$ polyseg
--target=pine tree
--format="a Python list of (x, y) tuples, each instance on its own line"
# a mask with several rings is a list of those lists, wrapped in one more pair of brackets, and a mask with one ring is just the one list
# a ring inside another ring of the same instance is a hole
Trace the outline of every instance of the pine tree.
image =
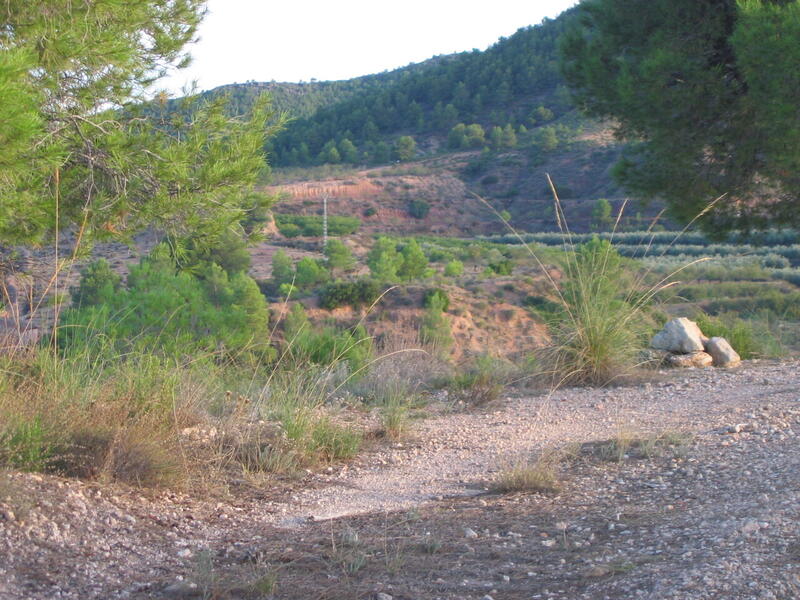
[(562, 70), (579, 105), (591, 115), (615, 119), (619, 135), (633, 141), (615, 172), (622, 185), (644, 196), (665, 198), (673, 216), (688, 222), (700, 214), (714, 198), (726, 195), (699, 223), (715, 236), (734, 228), (749, 229), (773, 224), (800, 225), (800, 120), (797, 115), (797, 99), (800, 92), (800, 0), (590, 0), (582, 5), (581, 23), (562, 42)]
[(135, 232), (150, 226), (177, 238), (194, 231), (212, 237), (258, 208), (268, 205), (269, 199), (253, 189), (265, 165), (263, 147), (275, 128), (268, 126), (272, 115), (266, 98), (253, 103), (249, 120), (226, 117), (224, 98), (198, 104), (197, 99), (187, 99), (181, 119), (167, 118), (160, 101), (143, 106), (145, 88), (171, 65), (185, 65), (184, 45), (192, 39), (205, 10), (203, 0), (97, 0), (81, 2), (7, 0), (3, 7), (4, 21), (0, 38), (0, 189), (0, 242), (25, 243), (41, 241), (60, 228), (74, 227), (85, 241), (112, 238), (130, 239)]
[(350, 249), (339, 239), (330, 239), (324, 251), (327, 261), (327, 266), (333, 275), (337, 270), (346, 271), (352, 270), (355, 266), (355, 260)]
[(397, 141), (395, 145), (395, 155), (398, 160), (405, 162), (413, 159), (416, 154), (416, 143), (412, 136), (401, 136)]

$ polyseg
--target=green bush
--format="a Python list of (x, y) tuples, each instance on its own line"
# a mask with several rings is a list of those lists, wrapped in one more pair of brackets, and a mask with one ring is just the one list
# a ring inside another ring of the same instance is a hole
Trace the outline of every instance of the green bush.
[(121, 287), (121, 276), (112, 270), (110, 265), (104, 258), (100, 258), (81, 271), (81, 278), (78, 286), (70, 288), (70, 292), (73, 306), (87, 306), (100, 304), (113, 298)]
[(724, 337), (743, 359), (747, 359), (779, 356), (784, 353), (781, 344), (771, 330), (768, 319), (756, 321), (742, 319), (735, 314), (725, 313), (715, 316), (711, 316), (701, 313), (696, 316), (696, 322), (705, 335), (709, 337)]
[[(311, 237), (320, 237), (323, 233), (323, 217), (316, 215), (299, 215), (275, 214), (275, 221), (280, 233), (288, 237), (295, 237), (299, 235)], [(360, 227), (362, 221), (356, 217), (334, 216), (328, 216), (328, 235), (338, 236), (356, 233)]]
[(462, 262), (454, 259), (447, 263), (444, 270), (444, 275), (450, 277), (457, 277), (463, 274), (464, 266)]
[(305, 361), (315, 364), (327, 366), (347, 361), (352, 373), (360, 372), (372, 357), (373, 351), (372, 339), (361, 324), (351, 330), (340, 330), (331, 326), (320, 328), (312, 327), (301, 304), (295, 304), (284, 322), (284, 331), (288, 350), (295, 360), (301, 363)]
[(380, 295), (382, 291), (382, 287), (376, 280), (364, 278), (356, 281), (337, 281), (328, 284), (319, 291), (319, 301), (320, 307), (329, 310), (342, 306), (351, 306), (355, 307), (372, 304)]
[(509, 259), (505, 259), (494, 262), (488, 264), (488, 268), (495, 274), (503, 276), (508, 276), (512, 274), (514, 266), (513, 262)]
[(45, 429), (40, 418), (36, 416), (28, 420), (17, 419), (15, 423), (6, 424), (4, 428), (0, 428), (0, 464), (25, 471), (43, 471), (53, 462), (55, 450), (53, 442), (54, 435)]
[(429, 309), (435, 306), (439, 307), (441, 311), (445, 312), (449, 309), (450, 303), (449, 297), (446, 291), (437, 287), (436, 289), (431, 289), (426, 291), (423, 297), (423, 307)]
[(327, 281), (330, 276), (328, 271), (321, 262), (307, 256), (298, 261), (296, 266), (295, 285), (300, 289), (309, 290)]
[(67, 352), (110, 345), (120, 352), (142, 349), (177, 358), (202, 354), (215, 354), (222, 350), (227, 356), (262, 356), (268, 353), (268, 331), (269, 311), (264, 297), (253, 279), (242, 273), (230, 276), (220, 267), (212, 263), (205, 266), (205, 271), (196, 276), (186, 272), (178, 272), (164, 248), (158, 247), (137, 266), (132, 267), (125, 286), (109, 297), (98, 296), (96, 304), (89, 304), (85, 296), (82, 305), (62, 313), (58, 338), (61, 349)]
[(426, 312), (423, 316), (420, 328), (420, 339), (422, 343), (431, 347), (437, 352), (441, 354), (446, 354), (454, 342), (450, 323), (444, 312), (443, 301), (442, 297), (438, 295), (433, 295), (430, 300)]
[(409, 214), (413, 217), (417, 219), (424, 219), (428, 214), (430, 210), (430, 206), (427, 201), (418, 199), (413, 200), (409, 201), (407, 209)]

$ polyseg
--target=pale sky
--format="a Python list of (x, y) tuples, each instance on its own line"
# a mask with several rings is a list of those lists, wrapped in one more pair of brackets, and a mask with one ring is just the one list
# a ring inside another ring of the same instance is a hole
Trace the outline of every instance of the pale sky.
[(208, 0), (209, 12), (199, 31), (200, 41), (189, 48), (195, 61), (188, 69), (176, 72), (156, 85), (177, 94), (186, 83), (196, 80), (199, 90), (210, 89), (224, 84), (249, 81), (281, 81), (338, 80), (390, 70), (437, 55), (486, 48), (502, 36), (508, 37), (521, 27), (540, 23), (544, 17), (554, 17), (575, 4), (576, 0), (406, 0), (391, 2), (384, 0)]

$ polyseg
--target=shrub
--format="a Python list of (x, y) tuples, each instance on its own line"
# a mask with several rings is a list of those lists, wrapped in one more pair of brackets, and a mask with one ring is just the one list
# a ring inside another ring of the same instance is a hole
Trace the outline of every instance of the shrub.
[(780, 356), (783, 352), (779, 342), (770, 330), (768, 324), (748, 321), (728, 313), (724, 313), (715, 317), (700, 313), (696, 318), (696, 322), (705, 335), (709, 337), (724, 337), (743, 359)]
[(457, 393), (457, 396), (468, 404), (475, 405), (482, 405), (497, 400), (511, 377), (511, 366), (506, 362), (488, 355), (482, 355), (477, 357), (459, 373), (453, 377), (451, 385)]
[(70, 288), (70, 292), (73, 306), (91, 306), (101, 304), (106, 301), (111, 300), (121, 287), (121, 276), (112, 270), (110, 264), (102, 258), (90, 264), (81, 271), (81, 278), (78, 286)]
[(444, 354), (453, 345), (453, 340), (450, 322), (444, 314), (443, 299), (438, 295), (432, 297), (422, 321), (420, 328), (420, 339), (423, 344), (430, 346), (436, 351)]
[(427, 201), (418, 199), (413, 200), (409, 201), (407, 210), (409, 214), (413, 217), (417, 219), (424, 219), (428, 214), (430, 210), (430, 206)]
[[(299, 215), (275, 214), (275, 222), (280, 232), (287, 237), (295, 237), (299, 235), (311, 237), (320, 237), (323, 233), (323, 217), (318, 215)], [(328, 216), (328, 233), (335, 236), (348, 235), (357, 232), (362, 222), (356, 217)]]
[(457, 277), (463, 274), (464, 266), (462, 262), (454, 259), (447, 263), (444, 270), (444, 275), (450, 277)]
[(319, 295), (320, 307), (328, 310), (347, 305), (355, 307), (372, 304), (379, 297), (383, 287), (376, 280), (364, 278), (356, 281), (337, 281), (328, 284), (320, 290)]
[(298, 288), (307, 290), (325, 282), (329, 279), (329, 274), (325, 266), (318, 261), (308, 256), (303, 258), (297, 263), (296, 268), (295, 284)]
[(513, 262), (509, 259), (503, 259), (496, 262), (489, 263), (488, 268), (495, 274), (503, 276), (508, 276), (512, 274), (514, 266)]
[(78, 307), (61, 313), (59, 343), (63, 352), (73, 352), (88, 349), (105, 352), (109, 344), (118, 352), (144, 349), (174, 358), (204, 354), (216, 354), (222, 349), (227, 356), (256, 357), (268, 352), (268, 326), (269, 314), (266, 301), (254, 280), (241, 272), (231, 276), (212, 262), (197, 276), (184, 272), (177, 272), (173, 263), (166, 257), (164, 248), (156, 247), (150, 257), (131, 269), (125, 286), (99, 304)]
[(358, 372), (367, 364), (373, 353), (372, 339), (361, 324), (351, 330), (339, 330), (331, 326), (320, 328), (312, 327), (301, 304), (295, 304), (284, 322), (284, 332), (287, 343), (287, 349), (296, 362), (306, 361), (314, 364), (328, 366), (347, 361), (352, 372)]
[(439, 288), (431, 289), (426, 291), (423, 297), (423, 307), (429, 309), (435, 307), (439, 307), (441, 311), (446, 312), (449, 308), (450, 304), (450, 300), (447, 292)]

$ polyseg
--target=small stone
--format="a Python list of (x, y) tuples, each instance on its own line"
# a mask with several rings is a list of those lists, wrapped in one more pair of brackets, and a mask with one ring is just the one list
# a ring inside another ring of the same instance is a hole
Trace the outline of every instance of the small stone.
[(382, 592), (379, 592), (374, 595), (374, 600), (393, 600), (393, 596), (390, 595)]
[(753, 533), (757, 532), (760, 528), (759, 522), (753, 520), (749, 520), (741, 527), (741, 532), (747, 535)]
[(469, 539), (473, 539), (478, 537), (478, 534), (472, 529), (468, 527), (467, 527), (465, 528), (464, 529), (464, 536)]
[(493, 600), (495, 599), (491, 596), (487, 594), (480, 599), (483, 600)]

